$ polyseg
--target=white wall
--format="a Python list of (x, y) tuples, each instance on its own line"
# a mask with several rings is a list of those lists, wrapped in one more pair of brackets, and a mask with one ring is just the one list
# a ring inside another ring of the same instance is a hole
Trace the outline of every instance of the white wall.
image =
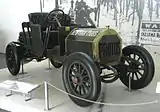
[[(21, 27), (21, 23), (25, 21), (28, 21), (28, 13), (35, 12), (40, 12), (40, 0), (1, 0), (0, 3), (0, 52), (3, 53), (5, 52), (5, 47), (10, 41), (17, 40), (19, 32), (22, 30)], [(55, 6), (54, 4), (54, 0), (47, 0), (45, 3), (44, 11), (48, 11), (52, 10)]]
[[(24, 21), (28, 21), (28, 13), (35, 12), (40, 12), (40, 0), (1, 0), (0, 3), (0, 52), (4, 52), (5, 48), (5, 47), (8, 43), (9, 42), (13, 40), (17, 40), (19, 32), (21, 31), (21, 23)], [(106, 11), (106, 8), (102, 6), (101, 8), (100, 23), (100, 27), (104, 27), (108, 25), (109, 25), (117, 30), (120, 34), (123, 39), (123, 41), (128, 43), (133, 41), (133, 39), (135, 40), (137, 33), (138, 21), (137, 14), (135, 14), (135, 23), (132, 27), (132, 23), (126, 19), (125, 15), (120, 14), (119, 16), (118, 14), (118, 25), (119, 26), (115, 27), (115, 20), (113, 20), (113, 10), (110, 10), (108, 14)], [(48, 12), (54, 9), (55, 7), (55, 0), (44, 0), (45, 2), (45, 6), (43, 10), (44, 12)], [(65, 2), (61, 5), (65, 12), (67, 13), (70, 7), (70, 1), (72, 0), (65, 0)], [(143, 20), (149, 20), (147, 5), (147, 3), (146, 2), (143, 18)], [(94, 7), (96, 6), (93, 1), (97, 1), (95, 0), (85, 0), (89, 6)], [(157, 19), (154, 11), (153, 16), (153, 21), (160, 21), (160, 17), (158, 18)], [(133, 12), (132, 11), (132, 9), (130, 7), (129, 13)], [(118, 8), (119, 10), (119, 6), (118, 4)], [(75, 0), (73, 1), (78, 1), (76, 0)]]

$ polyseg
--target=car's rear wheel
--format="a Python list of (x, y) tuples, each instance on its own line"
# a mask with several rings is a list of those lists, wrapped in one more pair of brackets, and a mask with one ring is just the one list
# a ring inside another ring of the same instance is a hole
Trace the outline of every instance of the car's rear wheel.
[[(87, 54), (81, 53), (74, 53), (70, 55), (66, 60), (63, 67), (63, 80), (64, 86), (67, 92), (71, 94), (76, 96), (77, 97), (93, 101), (95, 101), (98, 99), (101, 89), (101, 83), (99, 73), (99, 71), (96, 64), (94, 62)], [(71, 100), (76, 104), (82, 107), (90, 106), (94, 103), (86, 101), (73, 97), (74, 96), (70, 96)]]
[(120, 75), (120, 79), (125, 86), (129, 87), (129, 76), (131, 80), (131, 89), (141, 89), (145, 87), (150, 84), (154, 76), (155, 69), (154, 62), (151, 55), (150, 54), (146, 49), (140, 46), (132, 45), (128, 46), (123, 49), (123, 56), (121, 60), (120, 69), (119, 67)]
[(17, 47), (13, 44), (8, 44), (6, 48), (6, 52), (5, 55), (7, 67), (10, 73), (14, 76), (15, 76), (19, 73), (20, 69), (20, 59), (18, 55)]

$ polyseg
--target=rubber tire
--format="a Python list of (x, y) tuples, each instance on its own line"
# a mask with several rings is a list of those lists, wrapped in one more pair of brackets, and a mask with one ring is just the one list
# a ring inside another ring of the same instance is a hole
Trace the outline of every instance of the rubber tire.
[(54, 60), (50, 59), (51, 64), (56, 68), (61, 68), (63, 64), (61, 63), (55, 62)]
[[(14, 76), (15, 76), (19, 73), (20, 69), (20, 60), (18, 55), (18, 51), (16, 50), (18, 50), (16, 46), (17, 45), (15, 45), (11, 43), (7, 45), (6, 49), (5, 53), (6, 52), (5, 54), (6, 56), (5, 56), (7, 67), (10, 73)], [(8, 51), (7, 51), (10, 47), (11, 48), (14, 54), (14, 55), (16, 62), (15, 70), (13, 71), (9, 68), (9, 64), (7, 58), (7, 55), (6, 55)]]
[[(138, 53), (142, 56), (146, 63), (147, 67), (147, 69), (146, 74), (142, 74), (145, 76), (142, 79), (138, 80), (131, 81), (131, 89), (133, 90), (140, 89), (144, 88), (150, 84), (153, 79), (155, 71), (155, 67), (153, 59), (150, 53), (144, 48), (140, 46), (132, 45), (126, 47), (122, 50), (122, 54), (125, 56), (126, 56), (131, 53), (136, 52), (134, 53)], [(126, 69), (122, 66), (124, 65), (121, 65), (119, 70), (120, 72), (120, 79), (123, 84), (128, 87), (129, 87), (129, 79), (126, 75)]]
[[(63, 82), (66, 92), (70, 93), (70, 94), (74, 95), (74, 94), (69, 87), (69, 85), (67, 79), (68, 75), (67, 72), (69, 65), (73, 62), (78, 60), (79, 61), (80, 61), (87, 66), (88, 69), (90, 73), (90, 75), (92, 78), (92, 82), (93, 86), (92, 91), (93, 92), (89, 93), (88, 97), (85, 98), (85, 99), (93, 101), (96, 101), (98, 98), (100, 94), (101, 88), (101, 83), (100, 78), (99, 71), (96, 64), (94, 62), (88, 55), (80, 52), (75, 52), (77, 53), (74, 53), (70, 55), (69, 56), (64, 63), (64, 65), (62, 71)], [(84, 107), (86, 107), (92, 105), (93, 103), (85, 101), (83, 101), (79, 99), (73, 97), (69, 95), (69, 96), (73, 102), (79, 106)]]

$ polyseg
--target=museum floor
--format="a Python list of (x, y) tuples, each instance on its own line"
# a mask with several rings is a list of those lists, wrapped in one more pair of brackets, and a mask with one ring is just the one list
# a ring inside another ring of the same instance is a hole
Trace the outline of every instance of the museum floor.
[[(50, 107), (51, 108), (50, 112), (118, 112), (116, 111), (125, 112), (159, 112), (160, 108), (160, 95), (156, 93), (157, 82), (159, 82), (160, 80), (160, 55), (158, 54), (154, 54), (154, 50), (158, 52), (158, 48), (154, 47), (148, 47), (148, 49), (152, 55), (154, 59), (156, 66), (156, 71), (154, 79), (151, 84), (147, 87), (141, 90), (129, 92), (126, 88), (119, 80), (114, 83), (108, 85), (104, 84), (102, 88), (105, 93), (104, 98), (103, 98), (105, 103), (109, 103), (111, 105), (102, 105), (96, 104), (90, 107), (84, 108), (82, 108), (74, 104), (68, 97), (68, 96), (61, 92), (55, 89), (50, 87), (49, 89)], [(5, 68), (0, 70), (0, 81), (8, 80), (8, 79), (12, 80), (16, 80), (16, 78), (18, 78), (17, 80), (34, 84), (40, 84), (44, 82), (42, 81), (46, 81), (63, 90), (64, 90), (61, 78), (61, 69), (56, 69), (52, 67), (51, 66), (51, 70), (48, 69), (48, 61), (44, 61), (40, 63), (34, 62), (34, 61), (27, 64), (25, 64), (24, 69), (26, 73), (20, 75), (16, 77), (11, 76), (7, 69)], [(44, 98), (44, 86), (41, 86), (33, 92), (33, 99), (25, 103), (24, 96), (21, 94), (16, 93), (11, 96), (7, 97), (5, 96), (5, 92), (4, 90), (0, 90), (0, 108), (8, 110), (14, 112), (43, 112), (45, 107)], [(101, 101), (101, 97), (100, 95), (99, 101)], [(140, 105), (137, 104), (142, 104)]]

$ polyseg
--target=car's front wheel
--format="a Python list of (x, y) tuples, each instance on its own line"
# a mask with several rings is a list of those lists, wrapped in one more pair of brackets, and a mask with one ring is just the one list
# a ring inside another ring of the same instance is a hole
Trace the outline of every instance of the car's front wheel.
[[(87, 54), (81, 53), (74, 53), (70, 55), (69, 56), (66, 60), (63, 67), (63, 80), (64, 86), (67, 92), (77, 97), (82, 98), (88, 100), (95, 101), (98, 99), (101, 89), (101, 83), (100, 78), (99, 71), (96, 64), (94, 62)], [(71, 100), (78, 105), (84, 107), (89, 106), (93, 104), (94, 103), (86, 101), (73, 97), (74, 96), (70, 96)]]
[(131, 80), (131, 89), (141, 89), (145, 87), (150, 84), (154, 76), (155, 68), (154, 62), (151, 55), (150, 54), (146, 49), (140, 46), (132, 45), (125, 47), (122, 52), (123, 56), (121, 60), (120, 68), (119, 69), (120, 75), (120, 79), (125, 86), (129, 87), (129, 76)]

